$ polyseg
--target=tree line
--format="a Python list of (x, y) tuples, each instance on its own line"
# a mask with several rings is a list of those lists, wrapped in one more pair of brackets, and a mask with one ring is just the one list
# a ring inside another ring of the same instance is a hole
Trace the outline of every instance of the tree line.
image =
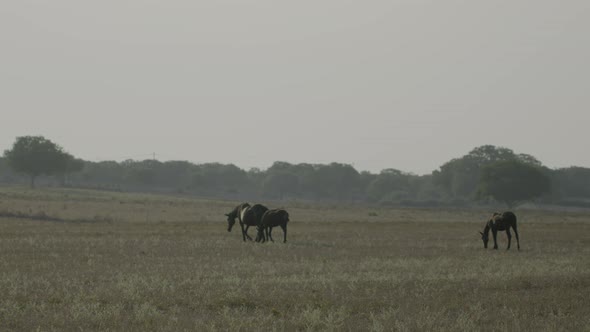
[(581, 167), (549, 169), (533, 156), (525, 154), (518, 154), (507, 148), (488, 145), (477, 147), (464, 156), (446, 162), (431, 174), (418, 175), (391, 168), (383, 170), (379, 173), (359, 172), (351, 165), (339, 163), (320, 164), (276, 162), (266, 170), (255, 168), (244, 170), (232, 164), (208, 163), (196, 164), (185, 161), (129, 160), (121, 162), (109, 161), (95, 162), (81, 160), (64, 151), (60, 146), (41, 136), (27, 136), (17, 138), (11, 149), (5, 151), (0, 161), (0, 182), (8, 184), (28, 182), (33, 187), (37, 181), (45, 185), (55, 185), (106, 190), (156, 192), (187, 194), (205, 197), (244, 200), (266, 199), (273, 200), (297, 200), (331, 202), (353, 202), (386, 205), (425, 206), (464, 206), (476, 204), (494, 204), (501, 202), (509, 206), (532, 200), (545, 204), (554, 204), (590, 207), (590, 169)]

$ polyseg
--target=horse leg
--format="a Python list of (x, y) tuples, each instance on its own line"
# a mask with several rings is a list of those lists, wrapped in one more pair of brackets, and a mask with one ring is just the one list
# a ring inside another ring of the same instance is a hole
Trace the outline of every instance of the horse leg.
[(281, 227), (284, 233), (284, 243), (286, 243), (287, 239), (287, 225), (285, 224), (286, 225), (281, 225)]
[(492, 249), (498, 249), (497, 240), (497, 230), (495, 229), (493, 229), (492, 232), (494, 243), (494, 248)]
[(243, 239), (244, 243), (246, 240), (246, 233), (244, 228), (244, 224), (241, 222), (240, 221), (240, 226), (242, 231)]
[(258, 242), (262, 243), (266, 242), (266, 237), (264, 235), (264, 227), (260, 226), (260, 228), (258, 230)]
[(509, 250), (511, 245), (511, 238), (512, 236), (510, 231), (510, 227), (507, 227), (506, 231), (508, 240), (508, 243), (507, 250)]
[(260, 234), (260, 230), (259, 225), (256, 230), (256, 237), (255, 242), (259, 242), (261, 241)]
[(271, 242), (275, 242), (274, 241), (271, 234), (272, 234), (272, 229), (274, 228), (270, 227), (269, 228), (268, 236)]
[(267, 241), (265, 240), (270, 240), (270, 236), (269, 232), (270, 227), (268, 226), (267, 225), (264, 229), (264, 234), (265, 242)]
[(516, 225), (513, 226), (513, 227), (515, 234), (517, 242), (517, 249), (520, 250), (519, 237)]
[(245, 232), (244, 230), (245, 236), (248, 240), (252, 241), (252, 239), (248, 234), (248, 230), (250, 226), (251, 225), (246, 225)]

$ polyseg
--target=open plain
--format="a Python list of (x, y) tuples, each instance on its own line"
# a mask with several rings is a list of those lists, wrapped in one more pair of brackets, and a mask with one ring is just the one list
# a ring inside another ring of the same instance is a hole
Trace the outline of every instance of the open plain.
[(2, 188), (0, 192), (0, 330), (70, 330), (251, 331), (255, 330), (322, 331), (460, 331), (487, 330), (534, 331), (590, 331), (590, 213), (523, 210), (516, 209), (522, 250), (506, 250), (506, 235), (499, 233), (499, 250), (484, 250), (478, 235), (491, 211), (472, 210), (405, 209), (282, 203), (291, 215), (287, 244), (281, 243), (282, 233), (279, 227), (273, 231), (274, 243), (243, 243), (237, 226), (228, 234), (224, 215), (239, 202), (215, 201), (182, 197), (55, 189)]

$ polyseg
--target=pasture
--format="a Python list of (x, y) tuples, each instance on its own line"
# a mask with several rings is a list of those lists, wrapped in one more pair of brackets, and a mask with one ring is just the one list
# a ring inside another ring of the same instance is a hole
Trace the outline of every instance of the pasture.
[[(484, 249), (478, 234), (492, 211), (411, 209), (323, 206), (283, 203), (290, 215), (288, 243), (244, 243), (238, 226), (228, 233), (225, 215), (239, 202), (211, 201), (181, 197), (54, 189), (2, 188), (0, 192), (0, 330), (67, 330), (252, 331), (256, 330), (319, 331), (457, 331), (490, 330), (531, 331), (590, 331), (590, 213), (516, 211), (522, 250), (504, 250), (507, 243), (505, 232), (498, 233), (499, 250)], [(277, 227), (273, 238), (282, 240), (282, 231)]]

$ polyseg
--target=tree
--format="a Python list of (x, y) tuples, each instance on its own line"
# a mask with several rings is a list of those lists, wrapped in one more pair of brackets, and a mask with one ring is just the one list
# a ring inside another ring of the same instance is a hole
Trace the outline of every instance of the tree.
[(277, 196), (282, 200), (286, 194), (296, 194), (298, 191), (299, 179), (296, 175), (287, 171), (276, 171), (267, 175), (263, 181), (262, 186), (263, 190), (266, 195), (273, 196)]
[(551, 191), (551, 180), (541, 167), (532, 165), (516, 160), (508, 160), (493, 163), (482, 168), (479, 184), (478, 194), (479, 198), (490, 197), (505, 203), (511, 208), (515, 203), (532, 199)]
[(554, 170), (552, 173), (554, 198), (571, 202), (587, 202), (590, 198), (590, 168), (578, 167), (568, 167)]
[(477, 192), (482, 167), (501, 161), (515, 160), (529, 165), (538, 166), (543, 165), (535, 157), (525, 154), (515, 154), (511, 149), (489, 145), (484, 145), (473, 149), (465, 156), (451, 160), (440, 167), (440, 170), (433, 171), (433, 181), (449, 193), (457, 197), (470, 197)]
[(408, 197), (409, 183), (411, 175), (396, 169), (385, 169), (370, 183), (367, 189), (367, 194), (369, 201), (374, 202), (384, 199), (397, 199), (401, 198), (404, 199)]
[(11, 150), (6, 150), (4, 153), (10, 167), (15, 171), (30, 176), (30, 183), (33, 189), (35, 185), (35, 179), (41, 175), (52, 175), (64, 173), (67, 164), (68, 154), (64, 152), (61, 147), (49, 140), (41, 136), (25, 136), (17, 138)]
[(133, 185), (146, 186), (150, 186), (154, 185), (157, 171), (161, 164), (159, 161), (148, 159), (142, 161), (126, 160), (122, 162), (126, 172), (125, 177), (127, 182)]
[(70, 175), (73, 173), (82, 171), (85, 165), (84, 160), (75, 158), (75, 157), (68, 153), (63, 153), (63, 156), (61, 158), (61, 162), (64, 163), (60, 166), (60, 170), (56, 173), (60, 174), (60, 181), (62, 186), (65, 186), (67, 183)]
[(239, 192), (241, 187), (248, 185), (248, 176), (247, 172), (232, 164), (208, 163), (199, 165), (192, 176), (192, 187), (207, 191), (223, 191), (228, 193)]
[(340, 200), (352, 199), (354, 191), (359, 188), (360, 180), (360, 174), (351, 165), (338, 163), (331, 163), (327, 165), (315, 165), (314, 169), (314, 173), (310, 174), (312, 182), (312, 187), (310, 188), (318, 197), (325, 198), (330, 198)]
[(123, 164), (113, 161), (108, 161), (94, 162), (86, 161), (84, 168), (80, 175), (77, 177), (78, 181), (88, 184), (89, 183), (97, 185), (106, 185), (110, 186), (115, 185), (119, 185), (125, 182), (126, 172)]

